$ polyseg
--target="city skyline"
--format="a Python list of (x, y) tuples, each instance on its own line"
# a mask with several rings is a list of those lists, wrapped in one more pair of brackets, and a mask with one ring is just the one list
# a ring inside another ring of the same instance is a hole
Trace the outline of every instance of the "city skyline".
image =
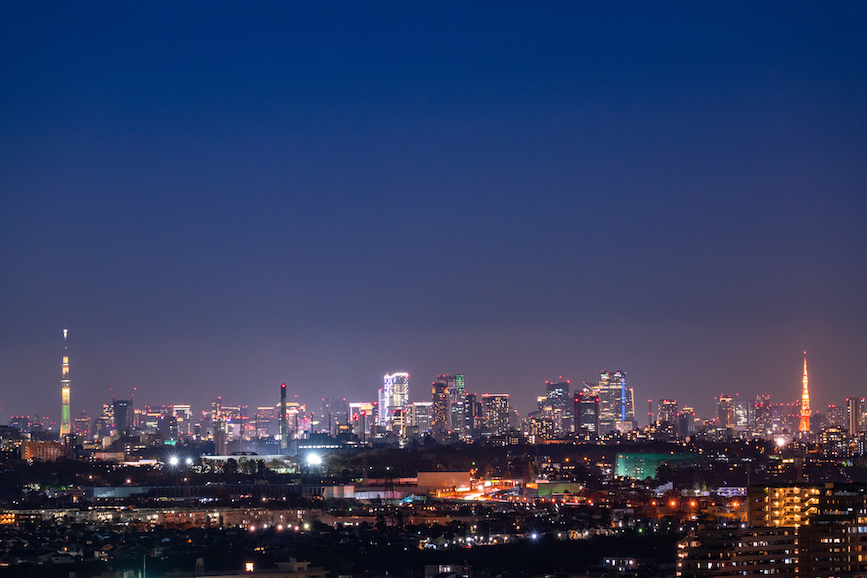
[[(233, 388), (226, 392), (214, 391), (203, 391), (198, 387), (195, 394), (185, 394), (184, 399), (171, 400), (161, 399), (149, 399), (146, 389), (139, 393), (139, 386), (132, 386), (126, 391), (123, 387), (111, 388), (106, 392), (109, 396), (101, 401), (97, 400), (91, 407), (82, 406), (77, 409), (85, 411), (92, 410), (89, 414), (92, 419), (98, 414), (94, 411), (104, 403), (109, 403), (117, 397), (134, 399), (135, 395), (139, 395), (139, 406), (148, 406), (170, 405), (180, 403), (207, 408), (215, 398), (220, 398), (224, 395), (231, 397)], [(67, 338), (68, 330), (63, 328), (62, 332), (61, 389), (58, 401), (61, 407), (61, 411), (52, 411), (50, 400), (43, 400), (38, 404), (30, 404), (34, 407), (20, 411), (9, 410), (6, 416), (0, 413), (0, 423), (12, 416), (21, 416), (36, 414), (46, 418), (51, 418), (62, 427), (63, 417), (62, 406), (68, 404), (71, 408), (71, 414), (70, 421), (75, 419), (82, 411), (76, 411), (75, 401), (69, 399), (70, 379), (70, 358)], [(807, 385), (806, 350), (801, 358), (803, 371), (800, 381), (798, 392), (790, 395), (772, 396), (772, 403), (778, 403), (789, 404), (793, 403), (802, 404), (804, 399), (810, 399), (807, 393)], [(717, 397), (702, 398), (694, 395), (683, 401), (678, 402), (682, 405), (701, 408), (699, 416), (708, 419), (712, 418), (716, 412)], [(518, 391), (503, 387), (499, 388), (520, 399), (536, 399), (544, 389), (554, 383), (546, 380), (540, 383), (530, 384), (523, 388), (518, 385)], [(619, 419), (625, 419), (627, 410), (639, 426), (645, 425), (640, 411), (636, 411), (634, 397), (634, 388), (630, 379), (628, 388), (624, 389), (622, 395), (626, 395), (626, 391), (630, 390), (629, 409), (620, 406), (620, 401), (610, 402), (619, 404), (617, 411), (621, 414)], [(411, 402), (431, 402), (431, 397), (425, 394), (431, 390), (416, 382), (416, 387), (407, 389), (405, 382), (402, 395), (405, 400)], [(384, 388), (380, 385), (378, 389), (374, 388), (371, 392), (364, 393), (366, 388), (362, 386), (355, 390), (356, 394), (352, 401), (380, 403)], [(760, 396), (768, 395), (767, 391), (736, 391), (731, 393), (733, 400), (743, 403), (753, 402)], [(268, 398), (267, 392), (263, 395), (262, 390), (268, 390), (267, 386), (261, 386), (253, 389), (253, 397), (256, 401), (247, 406), (267, 405), (275, 400)], [(857, 396), (858, 392), (853, 392), (840, 399), (831, 399), (827, 404), (814, 406), (812, 411), (822, 413), (826, 407), (842, 403), (853, 395)], [(293, 400), (305, 403), (311, 403), (319, 399), (315, 396), (299, 399), (301, 388), (296, 387)], [(392, 374), (386, 373), (385, 378), (387, 388), (390, 381), (399, 376), (404, 377), (407, 381), (411, 373), (403, 372), (396, 372)], [(522, 416), (536, 409), (533, 402), (524, 407), (513, 406)], [(341, 397), (341, 393), (333, 395), (327, 390), (316, 390), (332, 398)], [(596, 381), (608, 374), (608, 371), (603, 371), (590, 378)], [(480, 394), (490, 392), (470, 387), (469, 391)], [(662, 401), (665, 396), (665, 391), (654, 396)], [(293, 386), (283, 383), (281, 391), (287, 387), (292, 391)], [(243, 387), (246, 393), (240, 395), (250, 395), (250, 391), (247, 387)], [(557, 379), (567, 381), (572, 381), (561, 375)], [(637, 395), (641, 398), (646, 393), (640, 390)], [(603, 394), (603, 415), (606, 410)], [(459, 374), (463, 386), (464, 374)], [(618, 391), (623, 390), (623, 385), (618, 385)], [(450, 377), (440, 373), (439, 378)], [(146, 397), (142, 400), (141, 393), (145, 393)], [(620, 381), (620, 372), (615, 372)], [(199, 401), (190, 404), (191, 399)], [(92, 394), (86, 397), (92, 400)], [(241, 402), (240, 398), (232, 401)], [(588, 380), (583, 380), (586, 385)]]
[(511, 406), (529, 412), (547, 379), (595, 382), (601, 371), (625, 370), (639, 407), (631, 408), (643, 425), (643, 399), (673, 399), (713, 416), (716, 393), (794, 401), (801, 397), (801, 351), (810, 354), (810, 404), (817, 411), (865, 392), (856, 376), (867, 375), (867, 268), (862, 266), (867, 249), (867, 51), (862, 40), (867, 8), (852, 1), (820, 6), (767, 4), (618, 6), (553, 3), (542, 6), (434, 4), (223, 6), (185, 5), (44, 6), (32, 3), (0, 7), (0, 272), (0, 421), (37, 411), (60, 421), (60, 330), (70, 330), (71, 416), (136, 390), (136, 403), (186, 403), (205, 408), (212, 398), (244, 391), (251, 404), (274, 404), (273, 390), (282, 383), (307, 401), (329, 396), (374, 401), (384, 373), (407, 371), (414, 377), (409, 399), (430, 401), (425, 389), (437, 375), (462, 373), (470, 393), (509, 392)]
[[(440, 411), (448, 418), (447, 430), (461, 431), (461, 428), (451, 423), (454, 404), (463, 404), (467, 392), (477, 396), (498, 395), (487, 391), (465, 390), (465, 375), (437, 375), (432, 396), (425, 397), (424, 393), (409, 394), (416, 391), (409, 387), (410, 374), (405, 372), (385, 373), (384, 384), (372, 398), (360, 394), (356, 399), (343, 398), (345, 403), (371, 403), (386, 410), (378, 412), (376, 424), (383, 428), (394, 422), (394, 410), (398, 409), (406, 414), (411, 404), (437, 402), (437, 382), (442, 384), (445, 397), (442, 401), (448, 405)], [(635, 410), (634, 389), (631, 385), (627, 386), (626, 371), (601, 371), (595, 384), (584, 381), (582, 388), (595, 387), (593, 392), (601, 401), (599, 419), (602, 425), (602, 432), (607, 433), (618, 429), (616, 423), (630, 421), (633, 427), (640, 429), (644, 424)], [(68, 329), (63, 329), (63, 353), (61, 365), (61, 416), (59, 420), (52, 420), (52, 411), (17, 412), (12, 414), (21, 417), (34, 414), (51, 423), (59, 423), (60, 436), (70, 433), (72, 418), (70, 414), (70, 360), (68, 348)], [(783, 398), (770, 400), (772, 404), (798, 405), (799, 431), (810, 431), (810, 417), (814, 412), (824, 416), (824, 408), (810, 410), (809, 401), (806, 350), (803, 359), (803, 372), (801, 398), (792, 400)], [(572, 395), (569, 391), (571, 380), (559, 376), (556, 381), (545, 381), (542, 387), (551, 400), (552, 391), (556, 399), (563, 397), (564, 408), (572, 403)], [(724, 395), (731, 405), (731, 416), (725, 420), (729, 426), (734, 423), (735, 405), (766, 401), (770, 398), (767, 393), (748, 394), (741, 397), (737, 391), (734, 396)], [(166, 406), (181, 404), (187, 411), (196, 404), (190, 404), (188, 400), (144, 400), (139, 399), (139, 408)], [(670, 406), (667, 411), (679, 412), (678, 407), (688, 407), (691, 412), (694, 405), (701, 407), (703, 403), (695, 404), (691, 399), (685, 402), (669, 399), (659, 399), (659, 412), (666, 404)], [(304, 411), (307, 415), (324, 416), (315, 406), (316, 398), (300, 398), (295, 393), (292, 402), (313, 406)], [(110, 405), (114, 404), (117, 395), (131, 398), (125, 402), (131, 404), (128, 410), (132, 411), (137, 388), (133, 388), (128, 397), (111, 389)], [(287, 386), (284, 382), (280, 387), (279, 401), (276, 405), (284, 408), (281, 414), (286, 415), (285, 404), (287, 400)], [(511, 406), (521, 416), (528, 416), (541, 407), (537, 403), (546, 396), (536, 396), (537, 407), (528, 409)], [(75, 416), (80, 417), (90, 411), (87, 418), (94, 420), (99, 414), (96, 407), (88, 408), (82, 407), (80, 412), (75, 412)], [(245, 403), (244, 394), (234, 394), (238, 399), (230, 400), (246, 407), (262, 407), (263, 403)], [(218, 402), (222, 404), (222, 394), (212, 395), (210, 402), (197, 404), (205, 408)], [(717, 416), (711, 414), (691, 414), (696, 418), (713, 419)], [(721, 415), (719, 405), (721, 396), (712, 398), (718, 407), (715, 411)], [(651, 408), (647, 418), (653, 422), (654, 414)], [(656, 421), (672, 422), (657, 415)], [(858, 397), (847, 396), (845, 404)], [(579, 389), (575, 389), (574, 396), (577, 403)], [(328, 399), (338, 399), (331, 396), (322, 399), (323, 404)], [(836, 404), (828, 404), (829, 411)], [(419, 387), (422, 392), (429, 391), (423, 387)], [(577, 423), (571, 415), (572, 423)], [(282, 432), (285, 425), (281, 425)], [(504, 393), (509, 396), (514, 394)]]

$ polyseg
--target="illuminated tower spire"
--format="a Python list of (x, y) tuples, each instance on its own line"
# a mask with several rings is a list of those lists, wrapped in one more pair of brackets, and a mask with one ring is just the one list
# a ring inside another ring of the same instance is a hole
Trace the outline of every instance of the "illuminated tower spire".
[(803, 386), (801, 408), (801, 417), (799, 431), (802, 432), (810, 432), (810, 419), (811, 415), (809, 395), (808, 384), (808, 376), (806, 356), (806, 352), (804, 352), (804, 357)]
[(71, 433), (70, 393), (69, 359), (67, 342), (68, 330), (64, 328), (63, 332), (64, 344), (61, 371), (61, 389), (62, 405), (61, 410), (60, 433), (61, 438)]

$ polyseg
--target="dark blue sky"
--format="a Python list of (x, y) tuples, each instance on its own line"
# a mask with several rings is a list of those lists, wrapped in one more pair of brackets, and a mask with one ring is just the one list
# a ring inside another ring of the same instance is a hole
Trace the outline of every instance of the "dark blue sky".
[(71, 329), (74, 414), (138, 387), (140, 403), (193, 403), (198, 409), (218, 395), (233, 403), (272, 404), (283, 381), (310, 403), (328, 393), (370, 401), (385, 372), (410, 371), (413, 399), (426, 399), (435, 374), (463, 372), (472, 391), (509, 391), (523, 413), (550, 378), (593, 381), (603, 369), (625, 369), (643, 419), (647, 398), (673, 397), (708, 414), (717, 393), (769, 394), (782, 402), (799, 396), (801, 351), (808, 350), (817, 407), (866, 393), (867, 359), (867, 7), (862, 3), (427, 3), (93, 3), (70, 5), (28, 2), (0, 6), (0, 419), (34, 411), (58, 417), (61, 328)]

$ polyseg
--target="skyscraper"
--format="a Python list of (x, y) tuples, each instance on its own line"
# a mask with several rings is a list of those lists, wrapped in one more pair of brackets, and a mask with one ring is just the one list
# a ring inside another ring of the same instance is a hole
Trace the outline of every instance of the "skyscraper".
[(544, 407), (548, 410), (543, 412), (543, 416), (552, 420), (555, 434), (561, 434), (572, 429), (573, 408), (570, 405), (570, 380), (563, 380), (562, 375), (558, 381), (546, 381), (546, 394)]
[(801, 416), (799, 430), (801, 432), (810, 432), (810, 419), (811, 415), (808, 385), (808, 377), (806, 355), (806, 350), (804, 353), (804, 366), (802, 384), (803, 384), (801, 408)]
[(414, 402), (410, 404), (409, 411), (411, 425), (417, 428), (420, 436), (427, 432), (431, 430), (431, 417), (433, 402)]
[(590, 388), (586, 387), (583, 390), (575, 392), (574, 401), (575, 428), (577, 432), (590, 433), (598, 435), (600, 433), (599, 406), (600, 408), (599, 397), (595, 391)]
[(379, 398), (377, 422), (379, 426), (386, 427), (394, 416), (395, 409), (400, 409), (405, 412), (409, 404), (409, 373), (385, 374), (383, 387), (379, 391)]
[(442, 378), (445, 376), (439, 376), (438, 380), (432, 384), (431, 430), (436, 434), (441, 434), (450, 430), (449, 423), (450, 414), (449, 401), (449, 388), (447, 382)]
[(862, 400), (856, 396), (847, 397), (847, 423), (850, 436), (857, 436), (861, 429), (861, 412)]
[(496, 436), (505, 435), (509, 430), (509, 426), (510, 398), (509, 394), (494, 394), (488, 393), (482, 395), (482, 402), (484, 415), (487, 427), (491, 435)]
[(439, 376), (438, 381), (445, 381), (449, 389), (449, 420), (451, 429), (460, 440), (467, 440), (470, 436), (470, 427), (469, 423), (470, 419), (471, 408), (468, 407), (464, 376), (461, 374), (456, 374), (452, 376)]
[(127, 436), (131, 434), (132, 420), (132, 404), (130, 400), (115, 400), (112, 404), (114, 417), (115, 429), (118, 436)]
[(288, 449), (288, 429), (287, 398), (286, 383), (281, 384), (280, 401), (280, 424), (279, 428), (280, 440), (280, 454), (282, 455), (286, 453)]
[(678, 415), (677, 432), (681, 438), (685, 438), (691, 434), (694, 430), (694, 423), (695, 417), (693, 409), (688, 406), (684, 406)]
[(732, 397), (728, 395), (720, 395), (718, 402), (718, 419), (719, 427), (723, 429), (733, 428), (735, 425), (735, 410), (734, 401)]
[(663, 424), (674, 425), (677, 423), (678, 407), (676, 400), (660, 399), (658, 405), (658, 422), (661, 426)]
[(634, 407), (631, 391), (627, 392), (625, 371), (608, 372), (603, 370), (600, 374), (600, 380), (597, 390), (599, 397), (600, 411), (600, 427), (602, 433), (607, 433), (615, 430), (629, 418), (634, 417)]
[(72, 432), (72, 426), (70, 404), (71, 391), (70, 386), (69, 363), (69, 359), (67, 343), (68, 330), (63, 328), (63, 336), (64, 342), (61, 372), (61, 395), (62, 403), (61, 412), (60, 435), (62, 438)]
[(772, 408), (769, 394), (761, 394), (756, 396), (756, 400), (753, 405), (754, 413), (754, 418), (755, 428), (757, 432), (764, 435), (770, 433), (773, 425), (772, 414)]

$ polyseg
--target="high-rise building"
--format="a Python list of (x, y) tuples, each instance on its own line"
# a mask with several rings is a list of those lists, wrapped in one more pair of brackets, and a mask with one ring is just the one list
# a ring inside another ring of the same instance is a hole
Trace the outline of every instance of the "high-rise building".
[(721, 395), (718, 400), (718, 420), (719, 428), (726, 429), (734, 428), (735, 424), (735, 406), (733, 398), (728, 395)]
[(806, 356), (806, 352), (804, 352), (804, 363), (802, 383), (801, 417), (800, 421), (799, 430), (801, 432), (807, 432), (811, 431), (810, 422), (811, 415), (808, 385), (808, 377)]
[(347, 424), (349, 419), (349, 406), (346, 398), (322, 398), (322, 418), (323, 422), (320, 426), (320, 430), (327, 431), (332, 435), (336, 432), (338, 424)]
[(375, 425), (375, 404), (368, 402), (349, 402), (350, 419), (353, 433), (363, 439), (371, 432), (371, 426)]
[(659, 425), (666, 424), (673, 426), (677, 423), (678, 409), (677, 400), (661, 399), (658, 404), (658, 421)]
[(632, 387), (627, 387), (625, 391), (624, 407), (622, 412), (625, 417), (622, 421), (621, 425), (621, 429), (631, 430), (637, 428), (637, 422), (635, 418), (636, 414), (635, 413), (634, 390)]
[(465, 396), (465, 415), (467, 430), (467, 439), (474, 439), (477, 437), (480, 419), (482, 412), (480, 404), (477, 400), (477, 395), (474, 393), (467, 393)]
[(471, 438), (471, 425), (470, 425), (472, 410), (467, 403), (467, 395), (465, 387), (465, 379), (462, 373), (453, 375), (439, 375), (436, 382), (442, 384), (446, 387), (448, 397), (446, 412), (447, 429), (452, 431), (458, 439), (465, 440)]
[(9, 422), (9, 426), (17, 429), (23, 433), (29, 433), (31, 420), (30, 416), (11, 416)]
[(61, 439), (72, 432), (71, 409), (70, 411), (71, 385), (69, 371), (69, 358), (67, 342), (68, 333), (68, 329), (63, 329), (63, 341), (64, 339), (61, 373), (61, 402), (62, 400), (61, 414), (60, 433)]
[(789, 526), (796, 527), (808, 522), (809, 517), (818, 513), (819, 497), (822, 485), (818, 483), (809, 484), (771, 484), (760, 486), (749, 486), (748, 491), (748, 512), (750, 524), (754, 526)]
[(118, 436), (127, 436), (131, 434), (132, 418), (132, 404), (130, 400), (116, 400), (112, 403), (115, 428)]
[(678, 559), (676, 569), (676, 578), (706, 578), (732, 576), (743, 578), (763, 578), (769, 574), (777, 578), (797, 578), (797, 544), (796, 527), (746, 527), (721, 525), (701, 525), (678, 544)]
[(410, 425), (416, 427), (419, 435), (421, 435), (431, 430), (432, 416), (432, 412), (433, 402), (412, 402), (409, 407)]
[(574, 412), (576, 423), (576, 432), (582, 433), (589, 433), (597, 435), (600, 433), (600, 425), (599, 410), (600, 404), (598, 395), (592, 388), (586, 387), (583, 390), (575, 392), (574, 401)]
[(601, 433), (607, 433), (618, 429), (629, 419), (634, 418), (634, 403), (632, 391), (627, 391), (625, 371), (602, 371), (600, 375), (600, 381), (597, 389), (600, 405), (600, 423)]
[(844, 428), (848, 428), (848, 406), (838, 406), (834, 404), (829, 404), (826, 413), (825, 422), (827, 426)]
[(867, 509), (866, 487), (859, 484), (824, 483), (762, 486), (751, 486), (748, 491), (751, 525), (700, 525), (692, 535), (680, 543), (676, 577), (693, 578), (719, 576), (763, 577), (769, 575), (784, 578), (798, 576), (804, 578), (857, 577), (867, 575), (867, 558), (861, 552), (867, 551), (867, 528), (864, 514)]
[(76, 436), (84, 440), (89, 439), (90, 437), (90, 419), (83, 409), (80, 416), (74, 420), (74, 432)]
[(171, 414), (176, 420), (179, 436), (188, 436), (193, 434), (193, 418), (190, 404), (174, 404), (171, 408)]
[(826, 483), (820, 491), (817, 512), (809, 521), (798, 529), (798, 577), (851, 577), (867, 575), (867, 557), (863, 554), (867, 549), (867, 530), (865, 514), (867, 510), (867, 488), (859, 484), (842, 484)]
[(395, 409), (406, 410), (409, 404), (409, 373), (385, 374), (383, 387), (379, 391), (378, 407), (379, 409), (377, 420), (378, 425), (382, 427), (387, 427), (394, 416)]
[(288, 416), (286, 383), (281, 384), (280, 399), (280, 424), (279, 428), (280, 442), (279, 446), (281, 455), (287, 453), (288, 449)]
[(850, 451), (849, 439), (844, 430), (837, 426), (827, 426), (822, 428), (819, 438), (821, 449), (825, 457), (831, 459), (839, 459), (849, 457)]
[(688, 406), (684, 406), (678, 415), (677, 428), (677, 433), (681, 438), (685, 438), (693, 433), (694, 431), (695, 416), (693, 408)]
[(442, 434), (449, 431), (450, 427), (449, 422), (450, 415), (449, 400), (449, 387), (447, 381), (441, 378), (445, 376), (439, 376), (438, 380), (432, 383), (432, 402), (431, 429), (434, 434)]
[(861, 432), (862, 426), (861, 417), (863, 400), (855, 396), (847, 397), (847, 424), (850, 436), (856, 437)]
[(510, 407), (509, 394), (492, 393), (482, 394), (482, 403), (486, 426), (491, 435), (495, 436), (499, 436), (507, 434), (510, 428), (509, 420), (510, 412)]
[(570, 394), (570, 380), (564, 380), (561, 375), (558, 381), (545, 381), (546, 391), (543, 416), (551, 420), (553, 424), (555, 434), (559, 435), (572, 430), (573, 410)]
[(751, 403), (740, 401), (736, 401), (734, 410), (735, 414), (735, 427), (740, 431), (744, 431), (749, 427), (752, 405)]
[(449, 387), (450, 403), (456, 403), (462, 400), (466, 394), (465, 387), (465, 380), (463, 374), (456, 374), (454, 375), (447, 375), (439, 376), (439, 378), (445, 379)]
[(769, 394), (761, 394), (756, 396), (756, 399), (753, 405), (754, 423), (755, 429), (759, 434), (764, 435), (768, 434), (772, 431), (773, 425), (771, 400)]

